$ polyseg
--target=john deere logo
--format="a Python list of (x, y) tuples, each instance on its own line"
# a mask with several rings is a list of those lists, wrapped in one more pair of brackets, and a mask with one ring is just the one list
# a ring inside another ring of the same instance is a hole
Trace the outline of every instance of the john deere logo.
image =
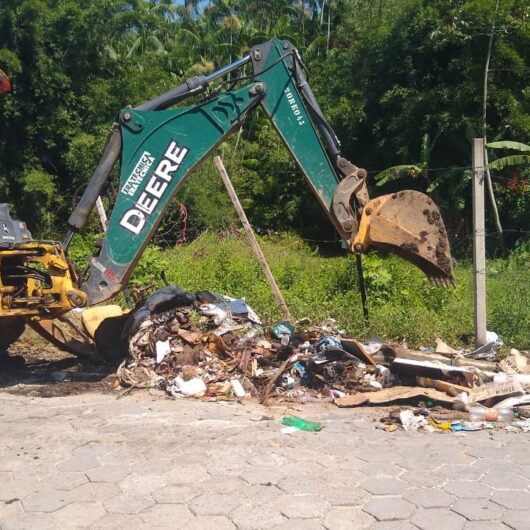
[[(136, 235), (140, 234), (145, 224), (147, 217), (151, 215), (167, 190), (175, 172), (177, 171), (188, 153), (188, 149), (180, 146), (175, 141), (171, 141), (166, 150), (163, 157), (158, 164), (154, 172), (143, 189), (133, 207), (124, 214), (119, 224), (127, 230)], [(146, 160), (151, 156), (146, 152), (142, 155), (142, 159), (147, 154)], [(141, 159), (134, 169), (139, 168), (138, 164), (143, 160)]]

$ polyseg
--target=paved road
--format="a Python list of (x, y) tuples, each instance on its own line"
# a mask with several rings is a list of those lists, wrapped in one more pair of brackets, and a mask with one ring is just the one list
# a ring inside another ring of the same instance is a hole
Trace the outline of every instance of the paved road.
[(114, 396), (96, 393), (44, 399), (0, 393), (0, 525), (2, 530), (91, 528), (96, 529), (255, 529), (259, 528), (304, 529), (465, 529), (530, 528), (530, 447), (527, 435), (507, 433), (434, 434), (397, 432), (389, 433), (376, 429), (373, 412), (307, 405), (297, 413), (324, 423), (321, 433), (280, 434), (279, 427), (285, 408), (265, 409), (254, 403), (238, 404), (173, 401), (136, 394), (117, 401)]

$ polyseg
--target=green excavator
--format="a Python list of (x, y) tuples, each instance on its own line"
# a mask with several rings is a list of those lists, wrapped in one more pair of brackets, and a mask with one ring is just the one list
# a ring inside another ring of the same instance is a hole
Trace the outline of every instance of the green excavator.
[[(6, 204), (0, 206), (0, 349), (6, 348), (19, 337), (27, 324), (51, 341), (78, 355), (91, 355), (94, 347), (85, 331), (74, 325), (76, 338), (57, 325), (57, 320), (68, 321), (67, 312), (108, 301), (124, 290), (137, 263), (160, 223), (171, 200), (193, 170), (231, 133), (238, 130), (252, 112), (260, 106), (271, 121), (336, 230), (351, 252), (361, 254), (373, 247), (396, 253), (420, 268), (434, 283), (446, 285), (455, 282), (448, 238), (439, 209), (427, 195), (409, 190), (370, 199), (366, 183), (367, 172), (342, 157), (339, 140), (325, 118), (307, 81), (300, 55), (290, 42), (276, 38), (252, 48), (248, 55), (210, 74), (191, 78), (175, 88), (136, 107), (121, 110), (100, 160), (84, 193), (68, 221), (69, 230), (63, 242), (35, 241), (22, 221), (12, 219)], [(88, 270), (80, 278), (68, 258), (68, 248), (75, 233), (83, 230), (112, 169), (120, 161), (120, 182), (105, 236), (89, 261)], [(188, 106), (173, 107), (191, 97), (196, 101)]]

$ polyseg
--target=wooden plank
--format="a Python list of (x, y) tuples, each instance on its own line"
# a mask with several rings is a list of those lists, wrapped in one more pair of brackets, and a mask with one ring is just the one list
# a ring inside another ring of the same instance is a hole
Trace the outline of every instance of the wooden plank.
[(105, 231), (106, 233), (108, 225), (108, 221), (107, 217), (101, 197), (99, 194), (96, 200), (96, 207), (100, 220), (104, 233)]
[(261, 266), (266, 278), (285, 319), (292, 322), (292, 317), (284, 298), (274, 278), (252, 228), (244, 211), (221, 158), (216, 155), (214, 162), (226, 188), (244, 229), (251, 246), (253, 252)]

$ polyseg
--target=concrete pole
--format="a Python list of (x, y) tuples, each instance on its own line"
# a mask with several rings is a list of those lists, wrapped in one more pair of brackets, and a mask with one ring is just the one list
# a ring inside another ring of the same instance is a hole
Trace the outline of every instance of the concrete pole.
[(215, 156), (214, 162), (227, 190), (245, 231), (253, 251), (260, 264), (284, 317), (288, 321), (292, 321), (292, 317), (281, 292), (274, 278), (251, 226), (239, 200), (225, 168), (222, 160), (219, 156)]
[(474, 138), (472, 155), (473, 159), (473, 244), (474, 279), (474, 313), (475, 335), (475, 344), (477, 348), (486, 344), (486, 257), (485, 230), (485, 192), (484, 143), (483, 138)]

